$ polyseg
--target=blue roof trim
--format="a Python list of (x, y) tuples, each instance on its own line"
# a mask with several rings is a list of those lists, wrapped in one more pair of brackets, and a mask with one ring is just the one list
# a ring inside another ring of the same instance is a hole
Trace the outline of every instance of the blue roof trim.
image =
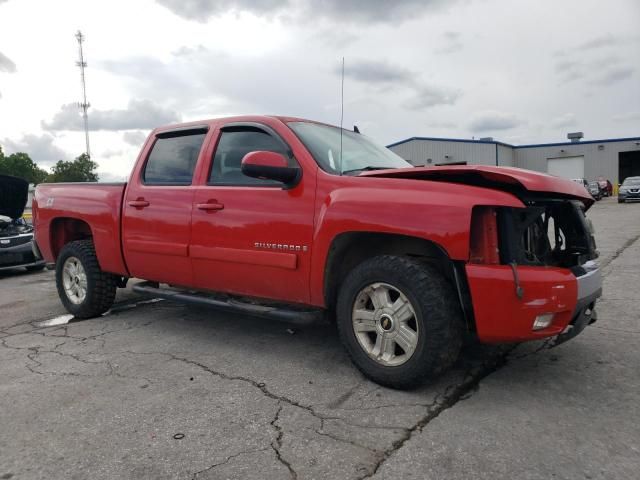
[(389, 148), (415, 140), (438, 141), (481, 144), (495, 144), (513, 148), (515, 149), (524, 148), (546, 147), (555, 146), (566, 146), (586, 144), (597, 144), (630, 141), (640, 141), (640, 137), (630, 137), (609, 139), (591, 140), (576, 142), (562, 142), (537, 144), (517, 145), (513, 145), (498, 141), (486, 141), (467, 139), (441, 138), (430, 137), (412, 137), (387, 145), (387, 148)]
[(640, 137), (628, 137), (624, 138), (607, 139), (595, 140), (591, 140), (576, 142), (560, 142), (556, 143), (536, 144), (530, 144), (526, 145), (514, 146), (514, 148), (531, 148), (538, 147), (561, 146), (565, 146), (587, 144), (596, 144), (620, 142), (631, 141), (640, 141)]
[(466, 143), (483, 144), (488, 144), (492, 145), (496, 144), (508, 147), (514, 147), (514, 146), (503, 142), (497, 141), (489, 141), (469, 139), (440, 138), (432, 137), (410, 137), (410, 138), (393, 143), (386, 147), (389, 148), (395, 146), (415, 140), (443, 141), (452, 142)]

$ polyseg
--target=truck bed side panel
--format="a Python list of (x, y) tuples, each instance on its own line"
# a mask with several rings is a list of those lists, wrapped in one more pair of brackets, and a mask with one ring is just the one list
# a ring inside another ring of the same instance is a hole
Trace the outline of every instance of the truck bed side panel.
[(46, 261), (54, 263), (62, 245), (54, 232), (58, 223), (70, 219), (85, 222), (90, 228), (101, 268), (105, 271), (121, 275), (128, 275), (121, 248), (121, 236), (120, 219), (123, 195), (126, 187), (125, 183), (112, 184), (68, 183), (66, 184), (42, 184), (37, 187), (33, 204), (35, 232), (36, 241)]

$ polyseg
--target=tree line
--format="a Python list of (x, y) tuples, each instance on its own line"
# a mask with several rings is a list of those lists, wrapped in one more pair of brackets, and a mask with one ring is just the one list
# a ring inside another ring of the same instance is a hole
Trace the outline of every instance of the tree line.
[(83, 153), (71, 161), (60, 160), (48, 171), (40, 167), (31, 159), (27, 153), (21, 152), (5, 155), (0, 145), (0, 174), (15, 176), (25, 179), (30, 183), (37, 184), (45, 182), (77, 182), (98, 181), (98, 174), (95, 172), (98, 166), (96, 162), (92, 161), (88, 155)]

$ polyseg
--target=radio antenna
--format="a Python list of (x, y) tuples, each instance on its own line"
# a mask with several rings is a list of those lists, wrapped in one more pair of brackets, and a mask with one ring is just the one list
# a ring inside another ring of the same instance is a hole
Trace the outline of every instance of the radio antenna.
[(83, 101), (78, 103), (78, 107), (81, 109), (84, 125), (86, 147), (86, 152), (87, 157), (91, 158), (90, 152), (89, 137), (88, 114), (87, 112), (90, 105), (87, 100), (85, 74), (85, 67), (87, 67), (87, 63), (85, 60), (83, 52), (83, 44), (85, 37), (79, 29), (75, 36), (78, 42), (79, 48), (79, 61), (75, 62), (77, 66), (80, 67)]
[(341, 176), (343, 172), (343, 163), (342, 159), (343, 147), (343, 131), (344, 109), (344, 82), (345, 64), (345, 60), (342, 56), (342, 64), (341, 87), (341, 105), (340, 128), (340, 151), (339, 164), (339, 170)]

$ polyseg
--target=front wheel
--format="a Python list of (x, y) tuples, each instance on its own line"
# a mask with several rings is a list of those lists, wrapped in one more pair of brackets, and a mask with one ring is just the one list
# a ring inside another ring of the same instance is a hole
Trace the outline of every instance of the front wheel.
[(354, 363), (365, 376), (380, 384), (394, 388), (411, 388), (423, 382), (426, 378), (440, 373), (452, 365), (458, 355), (462, 341), (462, 314), (454, 289), (436, 268), (418, 259), (394, 256), (379, 256), (366, 261), (357, 267), (347, 276), (340, 289), (337, 306), (338, 329), (341, 339)]
[(92, 240), (81, 240), (67, 243), (61, 251), (56, 262), (56, 283), (59, 296), (66, 310), (78, 318), (89, 318), (98, 316), (110, 309), (115, 299), (116, 289), (116, 276), (102, 271), (99, 266)]

